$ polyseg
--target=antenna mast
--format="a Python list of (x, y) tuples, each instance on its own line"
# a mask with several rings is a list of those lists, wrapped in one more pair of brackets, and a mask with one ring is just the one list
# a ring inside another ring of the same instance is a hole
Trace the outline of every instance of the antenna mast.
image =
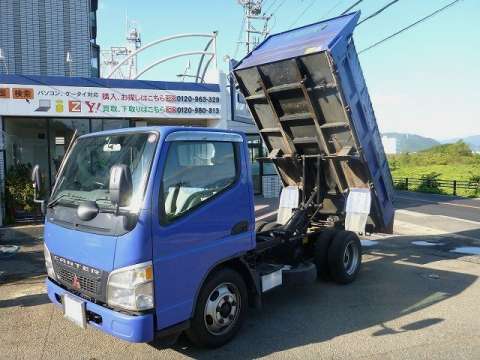
[[(102, 74), (107, 74), (119, 64), (127, 57), (141, 48), (142, 43), (140, 33), (138, 29), (138, 24), (134, 21), (129, 21), (126, 17), (126, 42), (124, 46), (112, 46), (110, 49), (101, 51), (101, 58)], [(114, 77), (122, 79), (133, 79), (137, 76), (138, 68), (137, 56), (133, 56), (117, 70)]]

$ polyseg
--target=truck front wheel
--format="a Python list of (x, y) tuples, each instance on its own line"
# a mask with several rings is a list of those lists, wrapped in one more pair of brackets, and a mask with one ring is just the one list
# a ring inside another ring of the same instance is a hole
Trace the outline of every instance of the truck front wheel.
[(216, 272), (207, 279), (201, 290), (196, 304), (195, 313), (191, 323), (190, 329), (186, 331), (188, 338), (194, 343), (199, 346), (215, 348), (221, 346), (231, 340), (240, 328), (245, 318), (248, 304), (246, 286), (242, 277), (236, 271), (226, 268)]
[(361, 251), (361, 244), (359, 238), (355, 233), (348, 231), (339, 231), (333, 239), (328, 251), (328, 263), (330, 271), (330, 274), (334, 281), (341, 284), (346, 284), (352, 282), (356, 277), (360, 269), (362, 256)]

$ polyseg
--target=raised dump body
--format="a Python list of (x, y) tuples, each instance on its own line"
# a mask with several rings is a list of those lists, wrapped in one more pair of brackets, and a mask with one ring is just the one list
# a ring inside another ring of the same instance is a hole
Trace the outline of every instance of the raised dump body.
[[(303, 190), (304, 199), (312, 192), (316, 183), (321, 184), (323, 193), (318, 199), (324, 204), (320, 212), (326, 216), (344, 214), (346, 198), (351, 188), (371, 188), (372, 202), (369, 221), (377, 231), (391, 232), (393, 227), (394, 209), (392, 203), (393, 191), (392, 180), (373, 109), (352, 38), (352, 34), (361, 13), (356, 12), (270, 36), (239, 62), (233, 71), (269, 152), (269, 157), (275, 163), (284, 185), (294, 185)], [(312, 177), (319, 171), (307, 171), (321, 167), (323, 181), (319, 182)], [(318, 154), (323, 156), (320, 162)]]

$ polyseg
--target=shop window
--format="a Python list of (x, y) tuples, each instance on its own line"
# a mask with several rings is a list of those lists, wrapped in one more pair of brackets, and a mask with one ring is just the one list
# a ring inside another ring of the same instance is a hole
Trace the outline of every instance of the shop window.
[(6, 170), (5, 187), (7, 223), (35, 218), (41, 215), (32, 200), (31, 171), (34, 165), (38, 164), (43, 170), (43, 183), (48, 186), (49, 181), (48, 166), (48, 155), (47, 120), (42, 118), (5, 118), (4, 141), (6, 161)]
[(92, 119), (91, 122), (91, 132), (95, 132), (107, 130), (111, 130), (123, 128), (126, 128), (130, 126), (130, 124), (129, 120), (121, 119)]

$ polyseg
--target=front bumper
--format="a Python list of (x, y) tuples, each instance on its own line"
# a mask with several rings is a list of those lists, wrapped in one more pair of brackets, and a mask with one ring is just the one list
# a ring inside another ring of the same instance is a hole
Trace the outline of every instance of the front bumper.
[[(85, 304), (87, 312), (90, 315), (87, 323), (92, 326), (118, 338), (131, 342), (139, 343), (142, 342), (151, 342), (154, 338), (154, 319), (153, 314), (147, 314), (135, 316), (125, 314), (111, 310), (83, 299), (81, 299)], [(74, 295), (56, 284), (47, 278), (46, 285), (48, 292), (48, 296), (52, 303), (59, 307), (63, 308), (61, 301), (64, 294), (67, 293), (72, 296)]]

